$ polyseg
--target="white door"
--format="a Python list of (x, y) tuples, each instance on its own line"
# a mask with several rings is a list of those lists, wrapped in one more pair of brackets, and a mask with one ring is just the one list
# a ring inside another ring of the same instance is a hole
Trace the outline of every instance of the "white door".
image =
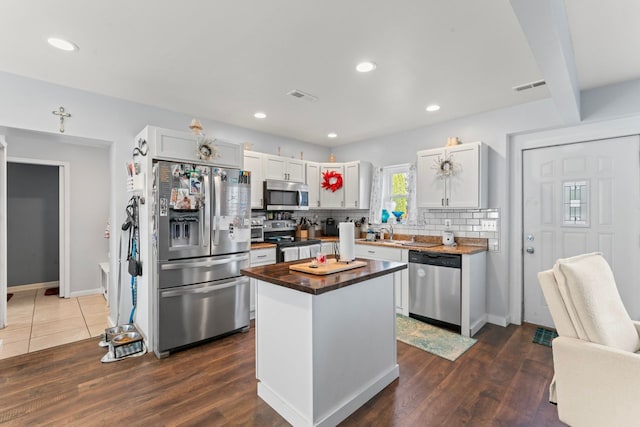
[(434, 150), (426, 150), (418, 152), (417, 167), (417, 182), (420, 182), (417, 186), (417, 199), (418, 207), (431, 208), (440, 208), (445, 206), (445, 185), (444, 180), (437, 175), (434, 167), (441, 160), (446, 158), (446, 154), (445, 149), (438, 149)]
[(355, 209), (359, 208), (359, 162), (350, 162), (344, 164), (344, 179), (345, 197), (344, 195), (345, 203), (345, 208), (350, 208)]
[(264, 179), (263, 168), (263, 157), (261, 153), (245, 151), (244, 154), (244, 163), (243, 168), (251, 172), (251, 209), (263, 209), (263, 183)]
[(6, 144), (4, 136), (0, 135), (0, 329), (4, 328), (7, 323), (7, 263), (7, 254), (6, 250), (7, 240), (7, 218), (6, 220), (7, 208), (6, 202), (7, 194), (7, 163)]
[(479, 162), (479, 144), (463, 144), (456, 147), (447, 148), (447, 158), (451, 158), (454, 164), (458, 166), (459, 170), (451, 176), (447, 178), (446, 184), (447, 188), (445, 200), (445, 206), (452, 208), (470, 208), (479, 207), (479, 181), (480, 177)]
[(320, 166), (318, 163), (308, 162), (306, 164), (306, 183), (308, 187), (309, 201), (309, 205), (310, 209), (320, 207)]
[(288, 159), (286, 165), (286, 173), (285, 180), (303, 183), (305, 182), (305, 173), (306, 171), (305, 162), (301, 160), (292, 159)]
[(551, 268), (557, 259), (595, 251), (601, 251), (613, 270), (620, 295), (632, 319), (640, 320), (640, 288), (637, 284), (640, 273), (640, 138), (635, 136), (527, 150), (523, 153), (523, 220), (524, 321), (553, 328), (553, 324), (536, 276), (538, 272)]
[(321, 174), (320, 179), (322, 183), (324, 179), (322, 175), (326, 172), (335, 172), (343, 176), (343, 187), (335, 191), (335, 192), (325, 188), (320, 188), (320, 200), (322, 208), (340, 208), (344, 207), (344, 170), (342, 165), (334, 164), (321, 164)]

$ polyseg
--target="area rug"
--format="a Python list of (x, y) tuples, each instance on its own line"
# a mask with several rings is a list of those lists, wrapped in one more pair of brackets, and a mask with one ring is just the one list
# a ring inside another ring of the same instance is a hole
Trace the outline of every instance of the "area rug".
[(557, 332), (553, 330), (547, 329), (542, 327), (538, 327), (535, 332), (532, 342), (551, 347), (551, 341), (558, 336)]
[(396, 328), (397, 340), (413, 346), (448, 360), (454, 361), (475, 344), (477, 340), (454, 333), (402, 315), (396, 314)]
[(47, 288), (44, 293), (45, 296), (58, 295), (59, 295), (59, 287), (54, 287), (56, 288)]

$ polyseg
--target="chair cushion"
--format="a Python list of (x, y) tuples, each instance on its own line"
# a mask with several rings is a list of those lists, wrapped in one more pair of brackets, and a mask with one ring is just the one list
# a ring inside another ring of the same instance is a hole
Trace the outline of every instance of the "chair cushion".
[(600, 253), (592, 253), (565, 259), (558, 260), (553, 269), (560, 293), (576, 330), (578, 338), (627, 351), (635, 352), (640, 350), (640, 338), (637, 331), (624, 306), (617, 290), (613, 274), (608, 264)]

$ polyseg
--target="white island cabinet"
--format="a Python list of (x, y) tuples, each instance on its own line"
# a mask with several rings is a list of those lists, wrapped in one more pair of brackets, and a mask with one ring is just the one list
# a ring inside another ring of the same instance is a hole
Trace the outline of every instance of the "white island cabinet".
[[(274, 245), (273, 247), (254, 249), (251, 250), (250, 255), (250, 267), (269, 265), (276, 263), (276, 248)], [(250, 278), (250, 318), (255, 319), (255, 305), (256, 279)]]
[(320, 277), (288, 270), (289, 263), (243, 269), (241, 273), (258, 280), (256, 292), (256, 370), (258, 395), (293, 426), (336, 426), (399, 376), (393, 297), (393, 284), (390, 274), (406, 268), (406, 264), (371, 260), (364, 267)]

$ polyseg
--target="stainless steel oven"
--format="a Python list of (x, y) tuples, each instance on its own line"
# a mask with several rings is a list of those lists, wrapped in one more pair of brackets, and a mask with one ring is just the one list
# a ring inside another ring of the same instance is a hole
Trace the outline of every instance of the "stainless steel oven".
[(264, 180), (264, 205), (265, 210), (282, 210), (286, 211), (297, 210), (309, 210), (309, 194), (308, 185), (295, 182), (271, 180)]

